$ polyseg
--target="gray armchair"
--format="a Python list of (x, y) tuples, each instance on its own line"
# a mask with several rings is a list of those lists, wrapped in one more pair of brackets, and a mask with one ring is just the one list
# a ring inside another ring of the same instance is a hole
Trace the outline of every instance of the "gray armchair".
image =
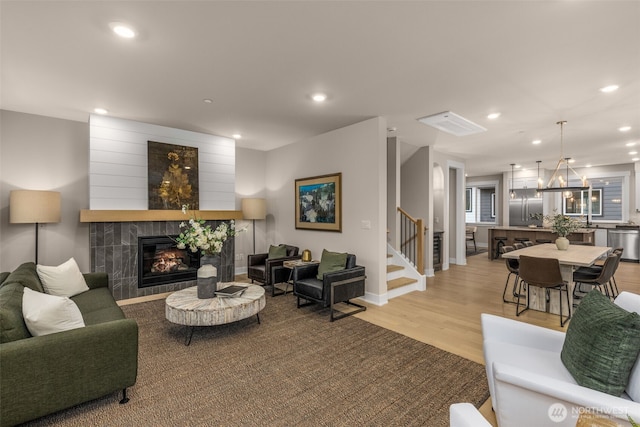
[[(298, 308), (314, 304), (320, 304), (324, 307), (330, 307), (330, 321), (337, 320), (365, 310), (365, 306), (349, 301), (353, 298), (364, 296), (365, 292), (365, 267), (356, 265), (356, 256), (348, 253), (346, 262), (345, 269), (324, 274), (322, 279), (317, 279), (319, 264), (296, 266), (293, 271), (294, 296), (296, 295)], [(347, 313), (334, 314), (334, 305), (341, 302), (358, 308)], [(308, 301), (301, 304), (301, 300)]]
[(256, 254), (248, 255), (247, 271), (247, 275), (251, 282), (256, 281), (260, 283), (264, 286), (273, 286), (276, 282), (273, 281), (274, 275), (274, 269), (277, 267), (282, 267), (284, 261), (298, 259), (302, 258), (300, 254), (298, 256), (299, 248), (295, 246), (286, 245), (286, 256), (277, 258), (269, 258), (267, 253)]

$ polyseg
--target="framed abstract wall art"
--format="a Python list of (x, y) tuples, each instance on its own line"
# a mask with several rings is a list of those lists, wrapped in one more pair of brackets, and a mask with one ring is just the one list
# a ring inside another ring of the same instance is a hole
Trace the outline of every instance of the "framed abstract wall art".
[(332, 174), (307, 178), (295, 179), (295, 190), (296, 216), (295, 225), (296, 229), (303, 229), (342, 232), (341, 209), (341, 172)]

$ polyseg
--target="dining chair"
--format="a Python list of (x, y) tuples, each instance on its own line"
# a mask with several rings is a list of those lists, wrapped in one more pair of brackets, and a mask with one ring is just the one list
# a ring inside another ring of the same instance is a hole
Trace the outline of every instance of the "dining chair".
[[(569, 299), (568, 284), (562, 277), (559, 261), (554, 258), (544, 258), (521, 255), (519, 258), (519, 268), (520, 284), (518, 290), (516, 312), (516, 317), (528, 310), (530, 301), (530, 290), (531, 286), (542, 288), (545, 290), (545, 300), (548, 304), (550, 290), (559, 290), (559, 309), (560, 325), (562, 328), (571, 317), (571, 305)], [(520, 302), (522, 287), (526, 282), (526, 295), (527, 299), (525, 308), (520, 311)], [(568, 315), (563, 320), (562, 301), (562, 296), (563, 290), (565, 294), (567, 303)]]
[[(612, 250), (612, 253), (618, 256), (617, 262), (612, 276), (610, 285), (614, 299), (619, 293), (619, 292), (615, 278), (615, 273), (619, 265), (622, 255), (625, 249), (621, 247), (617, 247)], [(586, 274), (590, 274), (596, 276), (600, 274), (603, 267), (603, 263), (599, 263), (591, 266), (579, 267), (574, 273)]]
[(619, 263), (620, 255), (616, 253), (613, 253), (607, 256), (599, 274), (596, 275), (592, 273), (586, 272), (575, 271), (573, 275), (573, 281), (575, 282), (574, 293), (582, 284), (590, 285), (599, 289), (603, 293), (611, 299), (615, 298), (614, 288), (612, 284), (612, 277)]
[(466, 234), (466, 244), (469, 242), (473, 242), (474, 248), (474, 252), (477, 252), (477, 247), (475, 238), (475, 234), (477, 231), (477, 227), (475, 226), (467, 226), (465, 230)]

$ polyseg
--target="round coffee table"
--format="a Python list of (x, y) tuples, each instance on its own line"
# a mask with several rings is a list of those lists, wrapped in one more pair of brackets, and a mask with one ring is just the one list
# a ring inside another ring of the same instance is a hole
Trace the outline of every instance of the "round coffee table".
[(245, 286), (247, 289), (238, 297), (218, 297), (207, 299), (198, 299), (197, 294), (197, 286), (190, 287), (173, 293), (167, 297), (165, 313), (166, 319), (173, 323), (187, 326), (185, 345), (189, 345), (193, 334), (194, 326), (211, 326), (225, 324), (241, 320), (256, 315), (258, 323), (260, 323), (259, 312), (266, 306), (265, 292), (263, 287), (251, 284), (230, 282), (222, 286), (235, 285)]

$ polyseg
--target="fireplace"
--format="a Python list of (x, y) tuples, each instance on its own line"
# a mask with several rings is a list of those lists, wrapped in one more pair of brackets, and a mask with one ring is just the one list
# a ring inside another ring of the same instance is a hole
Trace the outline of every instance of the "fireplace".
[(162, 284), (194, 280), (197, 280), (197, 271), (200, 262), (199, 253), (193, 253), (186, 249), (178, 249), (174, 240), (176, 236), (146, 236), (144, 237), (138, 237), (138, 288), (148, 287)]

